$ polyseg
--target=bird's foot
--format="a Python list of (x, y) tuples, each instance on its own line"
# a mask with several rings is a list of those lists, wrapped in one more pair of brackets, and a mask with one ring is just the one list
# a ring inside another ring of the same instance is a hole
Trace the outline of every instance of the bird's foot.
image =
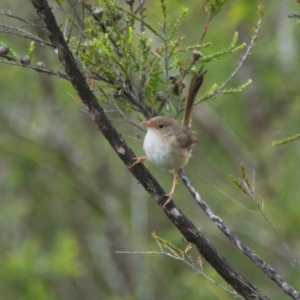
[(164, 198), (166, 197), (167, 199), (164, 204), (163, 207), (164, 207), (170, 202), (171, 202), (172, 199), (175, 193), (175, 189), (174, 191), (169, 192), (171, 193), (166, 194), (163, 196), (161, 197)]
[(142, 156), (144, 157), (135, 157), (134, 160), (135, 161), (130, 167), (130, 169), (134, 167), (134, 166), (138, 164), (143, 163), (148, 159), (146, 156)]
[(167, 199), (163, 206), (164, 207), (171, 201), (175, 193), (176, 188), (178, 184), (178, 172), (176, 169), (174, 172), (174, 177), (171, 192), (167, 194), (162, 197), (167, 197)]

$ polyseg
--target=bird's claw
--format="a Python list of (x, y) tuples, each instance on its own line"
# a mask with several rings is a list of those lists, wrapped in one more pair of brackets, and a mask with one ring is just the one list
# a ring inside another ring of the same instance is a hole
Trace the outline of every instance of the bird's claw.
[(172, 193), (172, 191), (168, 194), (166, 194), (162, 196), (162, 198), (167, 197), (167, 199), (164, 204), (163, 207), (164, 207), (170, 202), (171, 202), (174, 195), (174, 190)]
[(148, 158), (145, 156), (141, 157), (136, 157), (132, 160), (136, 160), (135, 161), (129, 168), (131, 169), (136, 165), (142, 163), (144, 163)]

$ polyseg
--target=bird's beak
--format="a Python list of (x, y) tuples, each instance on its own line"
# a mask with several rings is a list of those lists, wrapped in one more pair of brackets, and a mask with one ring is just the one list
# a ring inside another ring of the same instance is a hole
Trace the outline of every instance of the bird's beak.
[(150, 127), (151, 126), (151, 122), (149, 121), (144, 121), (140, 123), (142, 124), (141, 125), (146, 127)]

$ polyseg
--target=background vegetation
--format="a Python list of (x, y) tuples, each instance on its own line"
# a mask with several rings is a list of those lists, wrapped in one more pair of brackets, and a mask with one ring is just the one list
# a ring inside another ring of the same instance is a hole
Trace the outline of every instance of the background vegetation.
[[(87, 116), (70, 85), (65, 81), (28, 70), (1, 65), (0, 78), (0, 122), (1, 126), (0, 145), (0, 299), (182, 299), (230, 299), (229, 295), (203, 277), (198, 276), (184, 264), (160, 255), (119, 254), (115, 251), (160, 251), (151, 235), (153, 231), (183, 250), (188, 245), (161, 211), (132, 177)], [(234, 88), (252, 78), (253, 84), (240, 94), (219, 96), (198, 106), (193, 115), (193, 127), (200, 141), (194, 150), (192, 159), (185, 169), (196, 187), (213, 209), (235, 233), (251, 247), (293, 286), (299, 290), (299, 270), (291, 265), (292, 256), (260, 214), (251, 212), (234, 203), (231, 199), (256, 212), (256, 206), (230, 181), (228, 174), (239, 176), (239, 162), (245, 161), (248, 178), (254, 178), (257, 199), (263, 199), (268, 218), (283, 238), (294, 256), (298, 257), (300, 246), (299, 234), (300, 206), (298, 202), (300, 193), (299, 141), (274, 149), (272, 142), (299, 132), (300, 95), (299, 90), (299, 64), (300, 31), (296, 21), (292, 21), (286, 16), (300, 7), (296, 1), (266, 1), (262, 28), (256, 45), (243, 67), (230, 86)], [(236, 269), (272, 299), (289, 299), (278, 288), (234, 248), (198, 208), (181, 183), (174, 201)], [(227, 2), (212, 24), (205, 39), (214, 45), (208, 50), (202, 51), (217, 51), (228, 46), (235, 31), (239, 32), (239, 42), (249, 42), (257, 15), (257, 2), (242, 0)], [(188, 45), (199, 38), (207, 18), (200, 1), (185, 1), (184, 6), (190, 8), (180, 31)], [(201, 93), (205, 93), (215, 83), (219, 84), (227, 78), (240, 59), (241, 51), (231, 56), (205, 65), (208, 70)], [(112, 113), (114, 123), (138, 156), (142, 154), (142, 140), (137, 138), (141, 133)], [(55, 53), (39, 45), (33, 59), (43, 62), (53, 70), (61, 68)], [(22, 55), (29, 47), (29, 41), (1, 34), (0, 39)], [(160, 1), (148, 1), (146, 13), (153, 24), (161, 21)], [(150, 164), (146, 164), (166, 190), (171, 184), (172, 176)], [(170, 21), (177, 19), (183, 1), (167, 0)], [(20, 12), (20, 2), (2, 0), (0, 9)], [(225, 284), (211, 267), (203, 261), (204, 273), (218, 282)], [(29, 1), (21, 12), (27, 18), (37, 18)], [(53, 11), (62, 19), (63, 15), (53, 1)], [(4, 17), (0, 15), (0, 23), (6, 23)]]

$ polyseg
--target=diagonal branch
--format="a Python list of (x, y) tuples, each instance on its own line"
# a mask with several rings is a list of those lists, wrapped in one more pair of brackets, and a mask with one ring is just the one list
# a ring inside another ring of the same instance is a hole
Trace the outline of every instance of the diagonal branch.
[[(57, 24), (51, 9), (46, 0), (31, 0), (34, 7), (43, 22), (50, 40), (52, 44), (58, 51), (59, 58), (74, 88), (77, 92), (83, 103), (86, 107), (90, 116), (114, 150), (133, 175), (142, 185), (158, 204), (162, 207), (161, 199), (165, 192), (155, 179), (143, 165), (138, 165), (131, 169), (130, 167), (135, 155), (112, 125), (99, 104), (95, 96), (90, 89), (83, 75), (78, 68), (75, 60)], [(224, 279), (228, 284), (232, 285), (235, 290), (246, 299), (269, 299), (264, 295), (241, 275), (234, 270), (229, 264), (204, 237), (193, 224), (174, 204), (170, 203), (167, 208), (163, 208), (164, 212), (168, 217), (180, 231), (187, 240), (195, 245), (200, 253), (215, 269)]]
[(197, 203), (206, 214), (214, 223), (234, 245), (243, 253), (257, 266), (272, 280), (281, 288), (283, 289), (285, 293), (289, 295), (294, 299), (300, 299), (300, 294), (293, 287), (283, 280), (283, 278), (270, 266), (265, 262), (251, 249), (232, 232), (225, 225), (220, 217), (216, 215), (208, 205), (203, 199), (193, 186), (187, 175), (185, 174), (183, 170), (179, 170), (179, 174), (187, 188)]

